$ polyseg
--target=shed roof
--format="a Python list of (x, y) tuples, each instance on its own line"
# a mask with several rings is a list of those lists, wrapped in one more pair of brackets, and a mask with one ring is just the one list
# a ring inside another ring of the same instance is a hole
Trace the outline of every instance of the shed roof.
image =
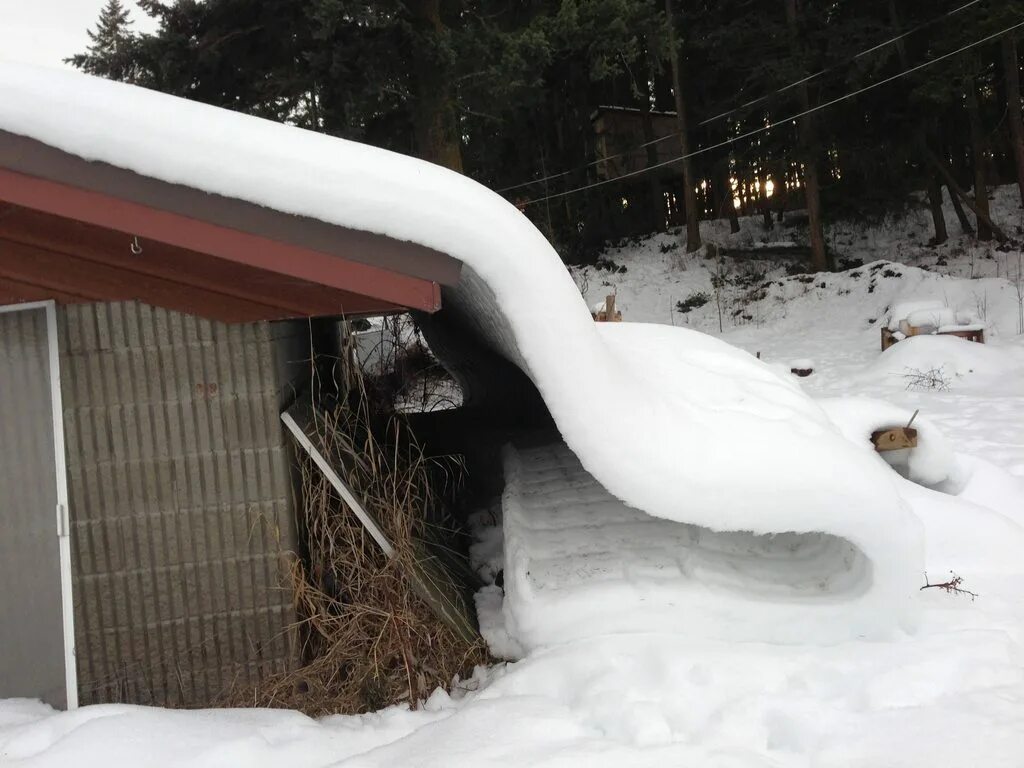
[[(180, 113), (184, 100), (111, 83), (128, 91), (128, 100), (105, 107), (110, 120), (103, 158), (87, 158), (54, 143), (44, 120), (20, 119), (0, 119), (0, 304), (51, 298), (63, 303), (132, 299), (229, 322), (325, 315), (359, 316), (415, 309), (432, 313), (441, 307), (440, 285), (459, 282), (460, 261), (430, 246), (302, 215), (239, 195), (217, 193), (205, 188), (202, 174), (171, 179), (165, 173), (136, 171), (137, 142), (125, 135), (123, 154), (118, 151), (117, 108), (123, 109), (134, 93), (165, 105), (168, 117)], [(9, 86), (16, 81), (18, 66), (0, 64), (0, 102), (20, 96)], [(56, 87), (52, 107), (75, 115), (77, 104), (60, 104), (61, 87)], [(228, 124), (261, 120), (202, 106), (228, 116)], [(281, 126), (280, 139), (305, 132)], [(53, 73), (55, 87), (64, 84), (68, 74)], [(182, 165), (188, 165), (189, 144), (182, 145)], [(39, 77), (39, 69), (21, 68), (28, 76)], [(226, 171), (222, 168), (208, 167), (206, 176)], [(268, 183), (273, 184), (273, 169), (268, 168)]]

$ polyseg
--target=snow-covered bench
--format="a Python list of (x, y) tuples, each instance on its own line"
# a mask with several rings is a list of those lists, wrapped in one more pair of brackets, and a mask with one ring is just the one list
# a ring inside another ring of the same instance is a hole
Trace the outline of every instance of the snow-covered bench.
[(881, 330), (881, 347), (883, 351), (899, 341), (913, 336), (924, 335), (951, 335), (984, 344), (984, 332), (985, 326), (976, 313), (968, 310), (955, 310), (937, 301), (926, 300), (899, 303), (894, 306)]

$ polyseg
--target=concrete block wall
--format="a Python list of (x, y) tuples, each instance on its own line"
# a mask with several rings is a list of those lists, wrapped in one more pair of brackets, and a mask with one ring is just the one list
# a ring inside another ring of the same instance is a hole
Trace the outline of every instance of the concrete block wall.
[(264, 676), (289, 669), (296, 661), (292, 601), (284, 571), (295, 543), (293, 488), (289, 473), (292, 450), (279, 422), (279, 405), (290, 387), (283, 375), (300, 375), (302, 367), (281, 357), (301, 354), (301, 332), (265, 323), (226, 325), (132, 302), (62, 307), (58, 312), (70, 498), (76, 652), (81, 703), (117, 702), (194, 707), (215, 705), (231, 692), (243, 691)]

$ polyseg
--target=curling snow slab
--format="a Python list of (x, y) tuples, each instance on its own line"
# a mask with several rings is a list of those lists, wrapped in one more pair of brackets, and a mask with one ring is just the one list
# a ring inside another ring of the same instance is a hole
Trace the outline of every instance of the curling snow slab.
[[(0, 66), (0, 130), (34, 139), (82, 158), (297, 215), (413, 242), (450, 254), (464, 263), (461, 285), (443, 297), (496, 350), (521, 368), (538, 387), (567, 445), (583, 467), (615, 500), (652, 517), (721, 532), (828, 535), (845, 541), (864, 556), (855, 584), (820, 592), (818, 622), (827, 634), (876, 635), (912, 624), (923, 559), (921, 526), (897, 493), (894, 476), (881, 460), (849, 443), (812, 399), (750, 356), (708, 336), (678, 328), (630, 323), (596, 324), (557, 253), (530, 221), (504, 199), (464, 176), (413, 158), (78, 73), (3, 62)], [(763, 614), (776, 605), (783, 621), (792, 596), (765, 594)], [(845, 617), (841, 633), (834, 625), (839, 614)], [(840, 611), (825, 608), (834, 601), (845, 607)]]

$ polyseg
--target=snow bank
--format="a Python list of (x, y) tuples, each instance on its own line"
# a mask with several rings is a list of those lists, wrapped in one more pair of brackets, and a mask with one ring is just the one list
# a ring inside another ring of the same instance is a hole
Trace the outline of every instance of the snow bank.
[[(650, 515), (720, 531), (819, 533), (846, 539), (868, 559), (860, 602), (873, 605), (870, 629), (881, 632), (912, 623), (917, 582), (923, 558), (918, 522), (897, 497), (889, 470), (845, 439), (823, 413), (794, 383), (780, 378), (752, 357), (712, 338), (670, 327), (620, 323), (595, 324), (570, 275), (541, 233), (507, 201), (466, 177), (405, 156), (74, 73), (0, 64), (0, 129), (33, 138), (89, 160), (101, 161), (160, 179), (349, 227), (384, 234), (444, 251), (464, 262), (462, 283), (444, 298), (490, 345), (523, 370), (540, 390), (565, 440), (586, 468), (614, 497)], [(822, 612), (822, 632), (835, 635), (834, 614)], [(867, 629), (852, 622), (845, 628), (852, 635)]]
[(570, 712), (572, 725), (592, 730), (593, 749), (542, 762), (546, 766), (742, 766), (913, 767), (986, 765), (1017, 766), (1024, 749), (1022, 673), (1011, 634), (1003, 631), (964, 630), (964, 619), (978, 613), (978, 604), (936, 592), (926, 597), (935, 610), (935, 631), (905, 643), (852, 643), (816, 649), (760, 644), (694, 644), (674, 635), (658, 634), (604, 637), (562, 646), (534, 655), (494, 681), (477, 697), (490, 703), (550, 701)]
[[(975, 579), (980, 575), (1021, 573), (1021, 553), (1024, 549), (1024, 528), (1012, 518), (1021, 516), (1019, 511), (1005, 510), (1006, 514), (998, 510), (999, 504), (990, 506), (970, 500), (971, 494), (959, 495), (948, 494), (908, 483), (902, 494), (924, 525), (927, 532), (925, 570), (941, 582), (951, 570), (968, 579)], [(1018, 482), (1015, 494), (1006, 498), (1019, 508), (1024, 502), (1023, 488)]]
[(966, 379), (989, 379), (1020, 370), (1024, 364), (1024, 357), (1018, 349), (971, 342), (954, 336), (936, 336), (926, 335), (910, 337), (888, 348), (877, 359), (859, 378), (886, 381), (907, 386), (907, 374), (923, 373), (934, 370), (939, 371), (948, 386), (953, 387)]
[(918, 432), (918, 447), (876, 454), (871, 445), (870, 436), (873, 431), (907, 424), (914, 412), (880, 400), (864, 397), (822, 399), (818, 401), (851, 442), (893, 466), (910, 482), (901, 487), (900, 494), (921, 521), (926, 532), (926, 568), (931, 574), (942, 576), (952, 568), (963, 575), (1016, 573), (1021, 570), (1021, 554), (1024, 550), (1024, 481), (979, 458), (955, 454), (952, 444), (928, 417), (917, 414), (912, 424)]
[[(873, 455), (880, 462), (885, 462), (903, 470), (908, 479), (924, 485), (936, 485), (946, 482), (955, 482), (961, 475), (957, 467), (952, 446), (943, 433), (924, 416), (914, 416), (914, 412), (877, 399), (862, 397), (819, 399), (819, 404), (849, 440), (867, 454)], [(871, 435), (875, 431), (908, 425), (913, 417), (913, 427), (918, 431), (918, 445), (914, 448), (891, 451), (880, 454), (875, 451), (871, 442)]]
[(434, 698), (424, 710), (413, 712), (397, 707), (376, 714), (348, 717), (329, 717), (318, 722), (295, 711), (263, 709), (172, 710), (122, 705), (97, 705), (57, 714), (38, 702), (0, 701), (0, 764), (26, 766), (75, 766), (79, 768), (109, 768), (113, 766), (160, 768), (218, 768), (222, 766), (245, 766), (249, 768), (278, 768), (283, 765), (325, 766), (402, 738), (422, 726), (445, 717), (453, 706), (446, 695)]
[[(935, 591), (923, 593), (928, 622), (914, 638), (892, 643), (851, 642), (823, 648), (755, 643), (701, 643), (676, 634), (608, 636), (543, 650), (520, 663), (498, 667), (478, 680), (480, 690), (453, 701), (433, 697), (420, 712), (395, 709), (364, 717), (327, 717), (317, 723), (290, 712), (245, 713), (100, 707), (103, 717), (83, 718), (80, 712), (51, 714), (41, 711), (30, 721), (19, 702), (0, 702), (0, 763), (26, 768), (220, 768), (282, 766), (289, 768), (522, 768), (665, 768), (673, 765), (706, 768), (850, 767), (925, 768), (984, 765), (988, 768), (1018, 768), (1024, 749), (1024, 671), (1020, 664), (1021, 577), (986, 580), (965, 577), (983, 595), (976, 602)], [(8, 709), (20, 710), (21, 724), (5, 729)]]
[(958, 461), (962, 470), (962, 482), (954, 491), (960, 498), (995, 511), (1024, 527), (1024, 479), (1010, 474), (1003, 469), (989, 462), (974, 456), (959, 456)]

